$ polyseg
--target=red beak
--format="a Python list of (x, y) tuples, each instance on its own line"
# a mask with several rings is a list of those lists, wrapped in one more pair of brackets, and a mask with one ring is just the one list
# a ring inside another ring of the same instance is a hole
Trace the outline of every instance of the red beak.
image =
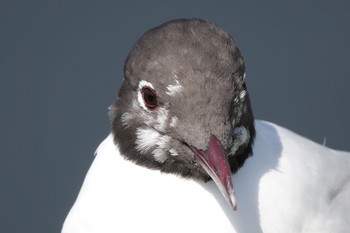
[(208, 143), (208, 147), (205, 151), (192, 147), (191, 148), (195, 155), (200, 165), (201, 165), (214, 181), (225, 198), (229, 203), (234, 211), (238, 210), (237, 209), (235, 195), (232, 183), (231, 176), (231, 172), (227, 157), (220, 143), (217, 138), (212, 134)]

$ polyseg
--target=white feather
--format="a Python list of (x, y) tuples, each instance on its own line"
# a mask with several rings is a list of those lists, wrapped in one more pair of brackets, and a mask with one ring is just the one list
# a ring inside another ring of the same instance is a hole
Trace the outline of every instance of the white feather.
[(148, 152), (151, 148), (156, 146), (158, 141), (159, 141), (161, 136), (158, 132), (151, 128), (138, 128), (136, 131), (136, 149), (142, 153), (144, 153)]
[(174, 94), (180, 93), (183, 89), (183, 87), (177, 79), (175, 80), (176, 82), (177, 83), (173, 85), (169, 85), (168, 84), (166, 93), (171, 96), (176, 95)]
[[(86, 177), (79, 195), (64, 224), (62, 233), (163, 232), (208, 232), (233, 233), (237, 232), (260, 233), (293, 233), (297, 232), (318, 233), (342, 233), (349, 232), (350, 206), (350, 153), (337, 151), (324, 147), (283, 128), (268, 122), (255, 121), (257, 134), (253, 149), (254, 155), (247, 160), (244, 165), (233, 177), (233, 184), (235, 188), (238, 208), (237, 212), (233, 212), (213, 182), (201, 183), (142, 167), (124, 159), (110, 134), (97, 150), (97, 155)], [(142, 134), (148, 133), (150, 139), (140, 139), (143, 148), (147, 148), (159, 138), (154, 132), (143, 130)]]

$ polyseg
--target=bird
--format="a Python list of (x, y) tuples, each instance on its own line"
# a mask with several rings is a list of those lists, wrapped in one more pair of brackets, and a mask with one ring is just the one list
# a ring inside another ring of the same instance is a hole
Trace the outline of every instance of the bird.
[(109, 108), (109, 116), (111, 123), (111, 132), (96, 150), (94, 160), (86, 176), (77, 198), (63, 224), (62, 233), (161, 232), (282, 233), (296, 232), (311, 233), (341, 233), (350, 231), (350, 153), (329, 148), (297, 134), (290, 130), (271, 122), (255, 119), (245, 80), (246, 73), (244, 60), (232, 36), (215, 24), (204, 19), (193, 18), (189, 19), (175, 19), (164, 23), (144, 33), (132, 48), (124, 63), (124, 78), (116, 99)]

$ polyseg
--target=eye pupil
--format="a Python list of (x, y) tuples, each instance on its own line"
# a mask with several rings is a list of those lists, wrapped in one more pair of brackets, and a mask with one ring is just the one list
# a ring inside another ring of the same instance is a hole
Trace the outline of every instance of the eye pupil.
[(154, 102), (155, 98), (153, 95), (146, 94), (148, 95), (146, 95), (147, 101), (148, 102)]
[(149, 87), (143, 87), (141, 91), (142, 95), (145, 105), (148, 109), (153, 110), (157, 107), (157, 96), (155, 90)]

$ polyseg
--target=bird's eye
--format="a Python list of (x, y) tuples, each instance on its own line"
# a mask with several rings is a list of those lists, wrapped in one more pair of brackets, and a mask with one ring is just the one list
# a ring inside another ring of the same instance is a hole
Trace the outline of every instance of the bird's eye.
[(143, 87), (141, 90), (142, 97), (145, 105), (149, 110), (154, 110), (157, 106), (158, 102), (157, 101), (157, 96), (155, 90), (149, 87)]

